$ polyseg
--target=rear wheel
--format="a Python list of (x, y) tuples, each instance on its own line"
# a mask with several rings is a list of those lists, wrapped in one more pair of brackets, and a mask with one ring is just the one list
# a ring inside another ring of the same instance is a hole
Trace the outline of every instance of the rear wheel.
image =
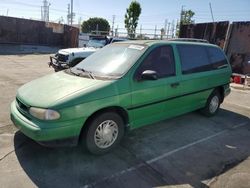
[(214, 91), (213, 91), (211, 95), (209, 97), (207, 101), (206, 105), (201, 111), (203, 114), (209, 117), (213, 116), (214, 115), (218, 112), (220, 105), (221, 98), (220, 93), (216, 90)]
[(87, 131), (85, 135), (87, 149), (92, 153), (95, 154), (102, 154), (106, 153), (114, 148), (118, 145), (122, 138), (124, 134), (124, 123), (122, 119), (118, 114), (111, 112), (107, 112), (101, 114), (96, 117), (90, 122), (86, 131)]

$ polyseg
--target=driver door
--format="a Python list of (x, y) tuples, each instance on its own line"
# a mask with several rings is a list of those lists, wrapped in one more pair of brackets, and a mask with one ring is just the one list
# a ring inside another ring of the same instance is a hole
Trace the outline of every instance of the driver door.
[[(172, 46), (168, 45), (164, 45), (153, 48), (141, 63), (137, 69), (134, 74), (134, 78), (131, 83), (132, 106), (129, 110), (131, 111), (133, 118), (134, 122), (131, 122), (131, 127), (135, 128), (167, 118), (166, 117), (166, 113), (167, 98), (177, 95), (177, 90), (178, 84), (176, 74), (176, 67), (173, 52)], [(148, 70), (155, 71), (157, 75), (157, 80), (142, 79), (143, 72)]]

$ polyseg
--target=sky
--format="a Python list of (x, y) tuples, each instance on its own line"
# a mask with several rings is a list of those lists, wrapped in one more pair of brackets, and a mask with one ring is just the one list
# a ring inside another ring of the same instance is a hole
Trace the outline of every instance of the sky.
[[(153, 30), (157, 27), (157, 29), (164, 28), (166, 20), (169, 22), (176, 22), (180, 17), (181, 6), (186, 10), (190, 9), (195, 12), (194, 19), (196, 23), (207, 22), (212, 22), (212, 17), (210, 12), (209, 1), (211, 4), (215, 22), (216, 21), (223, 21), (227, 20), (231, 22), (236, 21), (250, 21), (250, 0), (136, 0), (141, 4), (142, 12), (139, 19), (138, 28)], [(127, 8), (132, 0), (74, 0), (74, 11), (76, 15), (74, 22), (77, 23), (81, 20), (82, 21), (86, 20), (91, 17), (102, 17), (106, 19), (112, 24), (112, 16), (115, 15), (114, 26), (116, 28), (124, 28), (124, 16)], [(7, 15), (12, 17), (16, 17), (32, 19), (41, 19), (41, 12), (42, 0), (0, 0), (0, 15)], [(67, 22), (66, 16), (67, 14), (67, 5), (71, 0), (48, 0), (50, 4), (50, 20), (57, 23), (62, 16), (64, 21)]]

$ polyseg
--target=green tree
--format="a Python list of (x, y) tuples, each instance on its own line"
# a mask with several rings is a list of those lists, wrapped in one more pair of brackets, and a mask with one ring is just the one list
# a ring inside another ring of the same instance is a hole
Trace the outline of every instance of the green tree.
[(127, 28), (128, 36), (131, 38), (135, 38), (136, 28), (138, 24), (139, 17), (141, 13), (141, 8), (140, 4), (136, 1), (132, 1), (128, 8), (126, 9), (125, 20), (124, 19), (125, 26), (126, 30)]
[(96, 31), (96, 30), (100, 31), (104, 31), (108, 33), (109, 33), (110, 29), (110, 26), (107, 20), (102, 18), (96, 17), (92, 18), (90, 18), (86, 21), (83, 22), (81, 26), (81, 28), (82, 32), (86, 33), (90, 33), (92, 31)]
[(196, 13), (191, 10), (182, 10), (181, 12), (181, 16), (180, 21), (181, 22), (177, 23), (176, 30), (176, 35), (178, 38), (180, 31), (180, 29), (181, 25), (190, 24), (196, 23), (194, 22), (196, 21), (192, 19), (195, 14)]
[(192, 19), (195, 14), (192, 10), (182, 10), (181, 15), (181, 22), (179, 23), (184, 24), (191, 24), (195, 22), (193, 19)]

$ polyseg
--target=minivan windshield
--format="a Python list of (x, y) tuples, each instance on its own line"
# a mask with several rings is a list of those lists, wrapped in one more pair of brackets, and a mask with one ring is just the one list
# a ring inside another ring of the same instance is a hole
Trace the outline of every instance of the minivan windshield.
[(116, 77), (118, 78), (125, 74), (130, 68), (145, 51), (146, 50), (146, 46), (142, 45), (126, 43), (115, 43), (108, 45), (103, 48), (99, 50), (82, 61), (79, 64), (72, 68), (73, 72), (75, 70), (84, 70), (90, 72), (96, 76), (107, 77)]

